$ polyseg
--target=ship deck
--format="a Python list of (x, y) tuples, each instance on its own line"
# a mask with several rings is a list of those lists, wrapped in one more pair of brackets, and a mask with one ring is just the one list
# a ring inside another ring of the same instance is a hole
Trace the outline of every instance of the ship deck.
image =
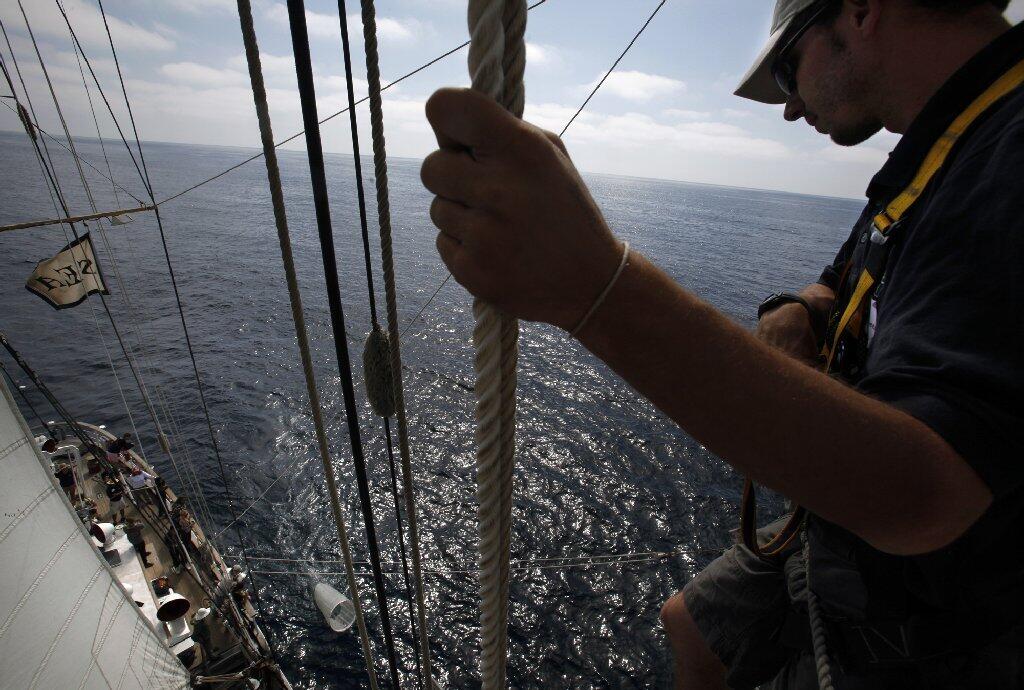
[[(172, 518), (165, 507), (184, 503), (167, 485), (163, 487), (165, 504), (163, 509), (157, 504), (155, 487), (132, 490), (127, 486), (125, 472), (118, 472), (125, 492), (123, 525), (134, 519), (142, 524), (141, 535), (147, 555), (144, 560), (123, 536), (114, 541), (126, 559), (136, 560), (115, 567), (115, 573), (124, 574), (133, 590), (133, 597), (153, 624), (157, 634), (166, 640), (193, 672), (220, 674), (242, 669), (246, 664), (237, 634), (227, 626), (222, 618), (213, 614), (208, 618), (209, 645), (194, 644), (191, 636), (177, 642), (182, 636), (181, 626), (162, 622), (156, 619), (156, 606), (161, 600), (154, 588), (158, 578), (167, 577), (167, 586), (188, 601), (190, 607), (184, 617), (190, 631), (195, 631), (195, 614), (201, 608), (213, 608), (211, 599), (216, 587), (229, 573), (229, 567), (196, 521)], [(90, 472), (88, 467), (109, 466), (105, 458), (97, 458), (87, 449), (83, 453), (79, 443), (67, 439), (80, 449), (81, 457), (78, 490), (95, 508), (94, 519), (100, 523), (111, 523), (114, 517), (102, 472)], [(172, 519), (178, 523), (178, 533), (196, 570), (177, 566), (169, 541), (179, 543), (172, 530)], [(248, 622), (254, 621), (255, 611), (247, 599), (228, 594)], [(136, 453), (129, 451), (131, 462), (155, 477), (159, 475), (154, 468)], [(110, 440), (115, 438), (103, 429), (83, 423), (84, 428), (99, 438)], [(252, 624), (248, 632), (259, 642), (263, 634)], [(134, 595), (140, 585), (146, 587), (146, 592)], [(220, 609), (226, 605), (221, 598)]]

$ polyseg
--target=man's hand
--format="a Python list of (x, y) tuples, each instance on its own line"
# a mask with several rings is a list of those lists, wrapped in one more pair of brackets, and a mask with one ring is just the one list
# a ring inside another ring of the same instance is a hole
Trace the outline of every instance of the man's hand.
[(785, 303), (769, 311), (759, 320), (755, 333), (760, 340), (805, 364), (816, 366), (819, 350), (807, 310), (800, 303)]
[[(820, 366), (820, 351), (819, 334), (815, 334), (810, 315), (805, 307), (798, 303), (785, 303), (765, 313), (758, 323), (755, 333), (757, 338), (797, 360), (814, 367)], [(820, 284), (812, 284), (799, 293), (816, 312), (825, 315), (831, 308), (834, 298), (834, 292), (829, 288)]]
[(431, 219), (439, 229), (437, 249), (453, 276), (472, 293), (514, 317), (551, 323), (565, 329), (573, 328), (613, 274), (622, 252), (558, 137), (514, 117), (488, 97), (467, 89), (446, 88), (435, 92), (426, 105), (427, 118), (435, 131), (440, 149), (426, 157), (420, 175), (426, 188), (437, 195), (430, 208)]

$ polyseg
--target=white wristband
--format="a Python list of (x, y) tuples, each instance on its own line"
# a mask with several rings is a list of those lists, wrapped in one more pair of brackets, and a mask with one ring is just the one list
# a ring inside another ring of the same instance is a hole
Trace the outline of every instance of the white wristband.
[(575, 337), (584, 327), (595, 312), (602, 304), (617, 282), (624, 270), (628, 262), (630, 250), (629, 242), (624, 240), (622, 255), (618, 266), (615, 272), (604, 289), (599, 295), (574, 329), (570, 332), (570, 336)]

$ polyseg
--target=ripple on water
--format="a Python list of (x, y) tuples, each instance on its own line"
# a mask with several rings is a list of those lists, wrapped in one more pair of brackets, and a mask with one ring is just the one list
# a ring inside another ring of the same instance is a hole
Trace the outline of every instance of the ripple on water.
[[(657, 618), (660, 604), (725, 546), (736, 518), (740, 479), (588, 354), (552, 328), (523, 324), (512, 558), (530, 559), (652, 551), (677, 551), (666, 560), (584, 568), (516, 570), (511, 580), (510, 683), (515, 688), (664, 687), (670, 682), (667, 654)], [(165, 208), (164, 222), (236, 507), (268, 493), (242, 520), (249, 556), (332, 561), (339, 557), (299, 363), (262, 166), (247, 166)], [(761, 295), (810, 283), (844, 238), (859, 209), (854, 202), (630, 178), (587, 176), (593, 192), (615, 230), (688, 287), (748, 326)], [(406, 386), (424, 561), (433, 569), (473, 568), (476, 538), (470, 301), (464, 290), (451, 280), (415, 324), (408, 324), (446, 275), (437, 260), (416, 161), (392, 160), (390, 174)], [(57, 313), (20, 287), (32, 263), (63, 245), (59, 231), (0, 235), (0, 296), (5, 329), (75, 415), (121, 429), (128, 425), (87, 305)], [(146, 380), (165, 394), (183, 426), (183, 436), (219, 528), (231, 521), (200, 410), (152, 219), (141, 216), (134, 224), (108, 232), (139, 317)], [(310, 599), (311, 570), (342, 571), (341, 565), (258, 561), (258, 569), (300, 574), (256, 575), (272, 639), (295, 688), (365, 688), (358, 637), (329, 631)], [(314, 359), (355, 559), (367, 559), (303, 154), (281, 150), (280, 160)], [(438, 680), (452, 688), (476, 687), (477, 606), (473, 576), (444, 572), (427, 577), (429, 628)], [(350, 156), (328, 155), (330, 190), (350, 352), (357, 363), (369, 324)], [(171, 192), (251, 154), (247, 150), (149, 144), (146, 156), (158, 191)], [(6, 164), (0, 167), (0, 223), (46, 214), (44, 190), (23, 182), (36, 179), (24, 137), (0, 133)], [(373, 417), (357, 379), (357, 398), (384, 561), (399, 561), (382, 423)], [(414, 668), (401, 576), (388, 576), (389, 603), (406, 672)], [(127, 390), (150, 455), (165, 473), (137, 395)], [(115, 152), (112, 160), (118, 181), (132, 181), (130, 160)], [(368, 601), (375, 653), (382, 660), (379, 620)], [(98, 143), (82, 139), (82, 155), (102, 160)], [(109, 303), (126, 322), (129, 311), (115, 291)], [(324, 580), (345, 591), (343, 575), (324, 575)], [(238, 552), (233, 532), (226, 533), (229, 552)], [(119, 361), (118, 372), (126, 388), (129, 375)]]

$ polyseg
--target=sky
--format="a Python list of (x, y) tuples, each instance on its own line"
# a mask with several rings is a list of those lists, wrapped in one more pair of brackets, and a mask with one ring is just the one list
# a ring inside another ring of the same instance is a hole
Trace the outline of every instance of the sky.
[[(582, 171), (858, 198), (899, 137), (884, 132), (855, 148), (838, 147), (803, 123), (785, 123), (780, 106), (766, 106), (732, 96), (732, 91), (767, 37), (773, 3), (762, 0), (669, 0), (564, 137), (571, 156)], [(106, 0), (105, 6), (142, 140), (258, 147), (259, 137), (234, 0)], [(657, 5), (657, 0), (550, 0), (530, 12), (527, 30), (526, 119), (558, 132)], [(382, 79), (386, 83), (467, 40), (465, 0), (380, 0), (376, 3)], [(436, 146), (423, 114), (423, 103), (437, 87), (469, 84), (464, 49), (385, 93), (384, 114), (388, 155), (421, 159)], [(285, 2), (252, 0), (275, 134), (279, 140), (302, 129)], [(24, 5), (74, 135), (96, 134), (67, 27), (53, 2), (33, 0)], [(347, 105), (337, 1), (306, 0), (320, 118)], [(120, 91), (96, 0), (61, 0), (110, 100)], [(0, 0), (0, 13), (37, 106), (49, 97), (16, 0)], [(367, 93), (358, 1), (348, 0), (348, 11), (357, 97)], [(326, 152), (352, 153), (347, 116), (321, 127)], [(368, 113), (365, 105), (359, 107), (362, 153), (370, 153)], [(0, 107), (0, 129), (20, 130), (16, 116)], [(1007, 16), (1016, 23), (1024, 19), (1024, 0), (1012, 0)], [(39, 116), (46, 129), (58, 126), (52, 106)], [(115, 133), (109, 117), (100, 120), (105, 135)], [(302, 149), (301, 137), (286, 147)]]

